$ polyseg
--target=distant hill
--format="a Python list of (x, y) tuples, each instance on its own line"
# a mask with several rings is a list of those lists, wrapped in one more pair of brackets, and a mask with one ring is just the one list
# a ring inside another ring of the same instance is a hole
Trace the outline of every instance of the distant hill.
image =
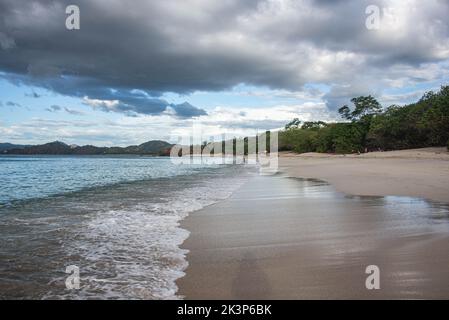
[(57, 141), (53, 142), (47, 144), (31, 146), (20, 149), (16, 149), (8, 150), (7, 153), (9, 154), (13, 153), (18, 154), (52, 154), (57, 155), (70, 154), (73, 149), (68, 145), (64, 143)]
[(138, 146), (138, 150), (141, 152), (146, 153), (156, 153), (166, 149), (169, 148), (171, 149), (172, 145), (164, 141), (158, 140), (152, 140), (154, 141), (149, 141)]
[(0, 153), (3, 153), (8, 150), (15, 149), (22, 149), (26, 147), (29, 147), (29, 145), (22, 145), (7, 143), (0, 143)]
[(8, 145), (1, 152), (5, 154), (32, 155), (93, 155), (128, 154), (147, 155), (168, 156), (173, 145), (167, 142), (159, 140), (152, 140), (137, 146), (119, 147), (98, 147), (91, 145), (79, 146), (73, 145), (69, 145), (59, 141), (51, 142), (46, 144), (30, 146), (21, 146), (5, 143), (0, 145)]

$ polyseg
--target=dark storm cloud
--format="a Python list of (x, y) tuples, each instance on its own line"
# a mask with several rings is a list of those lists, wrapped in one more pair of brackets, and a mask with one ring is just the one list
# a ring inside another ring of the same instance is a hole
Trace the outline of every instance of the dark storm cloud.
[[(107, 112), (119, 112), (131, 116), (135, 116), (139, 114), (152, 115), (164, 113), (181, 118), (191, 118), (203, 115), (207, 115), (206, 111), (200, 108), (198, 108), (186, 102), (179, 104), (171, 104), (162, 99), (149, 98), (145, 97), (138, 98), (132, 97), (120, 96), (120, 99), (114, 100), (102, 100), (85, 98), (83, 103), (92, 107), (92, 108), (101, 110)], [(124, 103), (123, 101), (131, 102), (129, 103)], [(113, 97), (117, 97), (116, 93)]]
[(196, 107), (186, 102), (184, 102), (184, 103), (176, 105), (177, 104), (171, 104), (170, 107), (178, 117), (183, 118), (187, 118), (196, 117), (204, 115), (207, 115), (207, 112), (204, 110)]
[(377, 92), (373, 92), (373, 88), (366, 87), (354, 85), (352, 86), (334, 86), (330, 92), (326, 93), (323, 97), (323, 99), (326, 103), (329, 109), (336, 111), (339, 108), (345, 105), (350, 105), (350, 99), (354, 97), (364, 96), (371, 95), (376, 95)]
[[(239, 0), (217, 1), (195, 0), (170, 1), (42, 0), (24, 1), (2, 0), (0, 4), (0, 69), (9, 80), (41, 86), (59, 93), (83, 98), (119, 101), (111, 108), (111, 104), (103, 110), (134, 114), (161, 114), (171, 107), (180, 116), (201, 115), (206, 111), (184, 106), (173, 107), (159, 97), (165, 92), (188, 93), (198, 90), (211, 91), (227, 89), (241, 83), (295, 91), (300, 90), (305, 83), (312, 82), (353, 86), (360, 83), (360, 75), (378, 82), (376, 86), (384, 86), (383, 79), (397, 76), (390, 73), (390, 68), (398, 64), (419, 68), (425, 63), (435, 63), (449, 59), (449, 2), (436, 0), (418, 1), (367, 0), (338, 1), (322, 0), (285, 1)], [(365, 7), (374, 3), (382, 7), (398, 7), (398, 29), (389, 27), (379, 32), (368, 31), (365, 26)], [(79, 5), (81, 13), (81, 30), (71, 31), (65, 29), (65, 7), (69, 4)], [(142, 90), (138, 94), (133, 89)]]
[[(193, 90), (213, 90), (222, 89), (234, 85), (236, 79), (243, 77), (247, 68), (258, 69), (257, 63), (251, 61), (251, 56), (243, 56), (238, 53), (214, 51), (214, 49), (200, 50), (189, 41), (195, 33), (205, 27), (210, 30), (212, 25), (216, 28), (224, 26), (233, 19), (232, 15), (242, 12), (257, 4), (257, 1), (245, 1), (245, 5), (237, 1), (230, 1), (228, 5), (215, 5), (217, 9), (212, 8), (211, 16), (197, 8), (190, 8), (186, 1), (164, 5), (160, 2), (136, 1), (131, 4), (124, 1), (32, 1), (22, 2), (5, 0), (2, 6), (0, 27), (18, 44), (15, 48), (0, 51), (1, 62), (0, 66), (5, 71), (21, 74), (30, 74), (36, 77), (53, 76), (63, 74), (79, 76), (81, 81), (90, 81), (94, 78), (99, 86), (111, 87), (134, 88), (160, 92), (168, 91), (181, 92), (189, 92)], [(81, 12), (81, 29), (77, 31), (67, 31), (64, 25), (66, 16), (64, 10), (67, 4), (78, 4)], [(61, 86), (53, 79), (53, 86), (59, 91)], [(175, 15), (180, 21), (173, 21), (168, 15)]]

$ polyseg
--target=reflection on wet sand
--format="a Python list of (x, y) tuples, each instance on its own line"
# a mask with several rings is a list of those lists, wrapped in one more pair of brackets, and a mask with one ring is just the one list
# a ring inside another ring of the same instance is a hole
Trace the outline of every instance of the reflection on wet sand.
[[(276, 175), (254, 177), (229, 199), (190, 215), (181, 225), (192, 233), (182, 247), (191, 250), (187, 257), (189, 264), (185, 277), (177, 281), (181, 294), (187, 298), (232, 299), (310, 299), (345, 298), (368, 299), (391, 298), (449, 298), (449, 209), (447, 205), (413, 198), (401, 197), (355, 197), (336, 192), (332, 187), (321, 181), (296, 179)], [(376, 265), (380, 268), (381, 290), (367, 290), (365, 286), (366, 275), (365, 270), (368, 265)]]

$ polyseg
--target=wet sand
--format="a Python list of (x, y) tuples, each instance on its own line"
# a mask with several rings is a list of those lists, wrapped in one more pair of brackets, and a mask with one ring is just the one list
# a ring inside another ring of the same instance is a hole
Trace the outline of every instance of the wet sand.
[(375, 152), (359, 155), (335, 155), (312, 153), (302, 154), (280, 153), (280, 170), (293, 177), (322, 179), (330, 183), (338, 190), (352, 195), (376, 195), (380, 196), (391, 195), (419, 197), (449, 203), (449, 153), (446, 148), (426, 148), (420, 149), (385, 152)]
[[(354, 197), (336, 192), (332, 186), (319, 181), (288, 178), (281, 175), (269, 176), (255, 176), (228, 199), (192, 214), (182, 222), (182, 227), (192, 232), (182, 247), (188, 249), (186, 276), (178, 280), (179, 294), (187, 299), (415, 299), (427, 298), (449, 299), (449, 210), (446, 204), (431, 203), (418, 199), (390, 197)], [(367, 290), (365, 286), (366, 277), (365, 270), (368, 265), (377, 265), (380, 269), (380, 290)]]

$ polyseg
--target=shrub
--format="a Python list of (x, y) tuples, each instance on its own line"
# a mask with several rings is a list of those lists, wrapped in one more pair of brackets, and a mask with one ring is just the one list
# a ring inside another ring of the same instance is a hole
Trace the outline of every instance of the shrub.
[(279, 150), (284, 151), (294, 151), (299, 153), (303, 153), (312, 152), (316, 151), (317, 145), (317, 136), (318, 134), (316, 130), (311, 130), (292, 128), (281, 132), (279, 136)]

